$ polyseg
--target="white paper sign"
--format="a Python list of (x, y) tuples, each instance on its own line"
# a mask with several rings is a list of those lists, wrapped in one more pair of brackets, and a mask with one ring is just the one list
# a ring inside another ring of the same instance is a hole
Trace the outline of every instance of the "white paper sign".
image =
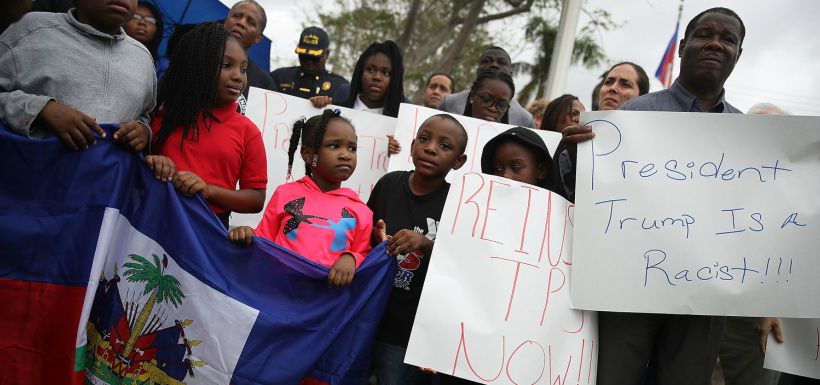
[(559, 195), (533, 186), (498, 177), (468, 172), (455, 180), (449, 191), (406, 355), (405, 362), (482, 383), (505, 384), (555, 383), (595, 384), (598, 345), (596, 313), (569, 310), (570, 269), (572, 256), (572, 205)]
[(777, 343), (771, 334), (767, 343), (764, 367), (770, 369), (802, 376), (820, 379), (820, 319), (794, 319), (782, 318), (781, 325), (784, 338), (784, 343)]
[(576, 193), (576, 228), (572, 299), (574, 308), (628, 312), (749, 316), (820, 317), (820, 296), (807, 294), (820, 292), (820, 239), (817, 235), (820, 220), (820, 118), (788, 116), (750, 116), (727, 114), (614, 111), (583, 114), (581, 121), (592, 125), (596, 138), (579, 146)]
[[(277, 187), (286, 182), (289, 142), (294, 122), (304, 117), (308, 118), (320, 114), (324, 110), (313, 107), (309, 100), (259, 88), (252, 87), (249, 92), (246, 115), (262, 132), (267, 158), (268, 182), (265, 205)], [(350, 188), (357, 192), (361, 200), (366, 202), (377, 181), (386, 173), (388, 164), (386, 135), (395, 133), (396, 118), (335, 106), (329, 106), (326, 108), (341, 109), (341, 115), (349, 119), (355, 128), (358, 137), (357, 166), (353, 175), (341, 185)], [(229, 222), (234, 226), (245, 225), (255, 227), (262, 218), (263, 213), (253, 214), (241, 214), (233, 213)], [(304, 167), (297, 149), (293, 166), (292, 176), (295, 181), (304, 176)]]
[[(469, 172), (481, 172), (481, 155), (485, 144), (497, 135), (515, 126), (501, 123), (491, 122), (479, 119), (449, 113), (434, 109), (404, 103), (400, 107), (395, 134), (395, 138), (401, 146), (401, 152), (390, 157), (388, 172), (415, 169), (412, 161), (410, 151), (411, 142), (415, 137), (419, 127), (427, 118), (439, 114), (448, 114), (454, 117), (463, 125), (468, 135), (468, 141), (466, 150), (467, 158), (465, 165), (458, 170), (451, 170), (447, 176), (447, 181), (451, 182), (463, 174)], [(555, 159), (554, 153), (561, 139), (561, 134), (549, 131), (533, 130), (544, 140), (551, 156)]]

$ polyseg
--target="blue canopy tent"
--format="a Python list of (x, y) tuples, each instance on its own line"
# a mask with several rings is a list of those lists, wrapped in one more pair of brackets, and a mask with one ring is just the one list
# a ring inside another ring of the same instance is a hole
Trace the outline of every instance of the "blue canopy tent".
[[(145, 0), (156, 6), (162, 14), (165, 27), (163, 33), (163, 39), (159, 49), (160, 54), (165, 54), (169, 38), (170, 38), (178, 25), (188, 25), (211, 21), (223, 21), (227, 16), (229, 8), (217, 0)], [(263, 36), (261, 40), (250, 49), (249, 56), (257, 65), (265, 71), (269, 73), (271, 40)]]

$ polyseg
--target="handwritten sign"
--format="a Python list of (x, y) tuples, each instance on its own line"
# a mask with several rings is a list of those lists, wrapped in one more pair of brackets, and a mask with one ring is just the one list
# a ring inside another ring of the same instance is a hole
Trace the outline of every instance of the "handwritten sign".
[(767, 343), (764, 367), (770, 369), (802, 376), (820, 379), (820, 319), (794, 319), (782, 318), (781, 325), (784, 337), (784, 343), (777, 343), (771, 334)]
[[(289, 142), (292, 132), (293, 123), (304, 117), (308, 118), (320, 114), (324, 110), (313, 107), (309, 100), (287, 95), (272, 91), (251, 87), (249, 94), (246, 116), (255, 123), (262, 133), (266, 151), (268, 167), (268, 182), (266, 198), (266, 205), (276, 188), (286, 182)], [(366, 202), (373, 187), (386, 172), (388, 163), (386, 135), (395, 133), (396, 118), (334, 106), (329, 106), (326, 108), (341, 109), (341, 115), (351, 120), (358, 136), (357, 165), (355, 172), (342, 186), (350, 188), (357, 192), (361, 200)], [(246, 225), (255, 227), (262, 218), (262, 213), (256, 214), (233, 214), (230, 221), (231, 225)], [(304, 164), (297, 149), (293, 166), (292, 176), (295, 181), (304, 176)]]
[(810, 117), (615, 111), (583, 114), (582, 118), (596, 133), (595, 139), (578, 146), (576, 233), (572, 299), (574, 308), (629, 312), (755, 316), (820, 317), (820, 296), (805, 296), (820, 291), (817, 226), (820, 222), (820, 118)]
[[(467, 159), (465, 165), (458, 170), (452, 171), (447, 175), (447, 180), (451, 182), (463, 174), (469, 172), (481, 172), (481, 155), (485, 144), (497, 135), (515, 126), (447, 113), (457, 119), (464, 127), (468, 135), (468, 142), (466, 151)], [(402, 104), (400, 108), (396, 128), (395, 138), (400, 144), (403, 151), (391, 157), (388, 169), (389, 171), (414, 170), (410, 152), (410, 146), (421, 124), (431, 116), (447, 112), (425, 107), (408, 104)], [(554, 153), (561, 139), (561, 134), (549, 131), (534, 130), (544, 140), (551, 155), (555, 158)]]
[(405, 359), (408, 363), (478, 382), (498, 384), (552, 383), (595, 384), (598, 351), (597, 318), (594, 312), (569, 310), (570, 271), (572, 255), (572, 205), (559, 195), (533, 186), (498, 177), (474, 173), (460, 175), (450, 188)]

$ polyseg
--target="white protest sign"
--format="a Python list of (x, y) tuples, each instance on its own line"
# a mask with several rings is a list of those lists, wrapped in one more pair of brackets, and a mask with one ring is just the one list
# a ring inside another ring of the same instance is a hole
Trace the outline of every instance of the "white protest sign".
[[(465, 165), (458, 170), (451, 170), (447, 176), (447, 181), (451, 182), (463, 174), (469, 172), (481, 172), (481, 155), (485, 144), (497, 135), (515, 126), (447, 113), (443, 111), (405, 103), (401, 104), (395, 133), (395, 138), (401, 146), (401, 152), (390, 157), (388, 172), (415, 169), (411, 158), (410, 149), (411, 144), (421, 124), (429, 117), (439, 114), (449, 114), (458, 120), (464, 127), (468, 135), (468, 141), (466, 150), (467, 158)], [(561, 134), (549, 131), (534, 130), (544, 141), (551, 155), (555, 160), (555, 151), (561, 139)]]
[[(259, 88), (252, 87), (249, 92), (246, 115), (262, 132), (267, 158), (268, 183), (266, 195), (266, 204), (277, 187), (286, 182), (289, 142), (294, 122), (304, 117), (308, 118), (320, 114), (324, 110), (315, 108), (309, 100)], [(350, 120), (355, 128), (358, 137), (357, 166), (352, 176), (341, 185), (356, 191), (362, 201), (366, 202), (375, 183), (387, 172), (387, 135), (395, 132), (396, 118), (329, 105), (328, 108), (341, 110), (341, 115)], [(229, 222), (234, 226), (245, 225), (255, 227), (262, 218), (263, 213), (251, 214), (241, 214), (233, 213)], [(297, 180), (304, 176), (304, 166), (297, 148), (292, 173), (293, 179)]]
[(572, 253), (572, 205), (559, 195), (537, 187), (490, 175), (466, 173), (455, 180), (449, 191), (404, 362), (474, 381), (497, 384), (552, 383), (595, 384), (598, 346), (596, 313), (569, 309), (570, 270)]
[(780, 323), (784, 338), (784, 343), (778, 343), (771, 334), (767, 342), (764, 367), (770, 369), (802, 376), (820, 379), (820, 319), (795, 319), (783, 318)]
[(820, 118), (788, 116), (752, 116), (728, 114), (610, 111), (583, 114), (581, 121), (592, 126), (596, 138), (578, 146), (578, 155), (572, 300), (574, 308), (648, 313), (701, 314), (745, 316), (820, 317), (820, 296), (808, 296), (804, 293), (820, 293), (820, 239), (816, 232), (820, 221)]

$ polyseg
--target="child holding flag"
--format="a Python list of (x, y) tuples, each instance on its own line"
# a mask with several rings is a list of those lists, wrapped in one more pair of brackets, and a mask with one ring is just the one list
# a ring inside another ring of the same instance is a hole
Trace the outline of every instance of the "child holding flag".
[[(171, 63), (160, 85), (158, 97), (158, 104), (152, 125), (155, 134), (154, 153), (162, 155), (146, 156), (146, 161), (160, 179), (171, 180), (178, 191), (188, 197), (200, 192), (227, 229), (230, 211), (249, 213), (262, 211), (267, 181), (267, 163), (261, 133), (251, 121), (237, 112), (236, 100), (247, 84), (247, 56), (237, 39), (229, 34), (220, 24), (210, 23), (198, 26), (182, 38), (173, 55)], [(235, 189), (238, 181), (240, 188)]]
[(288, 176), (290, 176), (296, 148), (301, 140), (300, 154), (305, 164), (306, 176), (296, 181), (278, 186), (267, 206), (262, 220), (255, 231), (251, 227), (243, 226), (230, 230), (228, 237), (232, 242), (250, 245), (253, 236), (257, 235), (268, 239), (315, 262), (330, 267), (328, 285), (340, 287), (347, 286), (352, 282), (355, 272), (371, 249), (370, 241), (373, 228), (372, 211), (361, 201), (353, 190), (341, 187), (341, 183), (349, 178), (355, 170), (357, 161), (357, 136), (350, 122), (330, 109), (305, 121), (297, 121), (294, 125), (289, 148)]

